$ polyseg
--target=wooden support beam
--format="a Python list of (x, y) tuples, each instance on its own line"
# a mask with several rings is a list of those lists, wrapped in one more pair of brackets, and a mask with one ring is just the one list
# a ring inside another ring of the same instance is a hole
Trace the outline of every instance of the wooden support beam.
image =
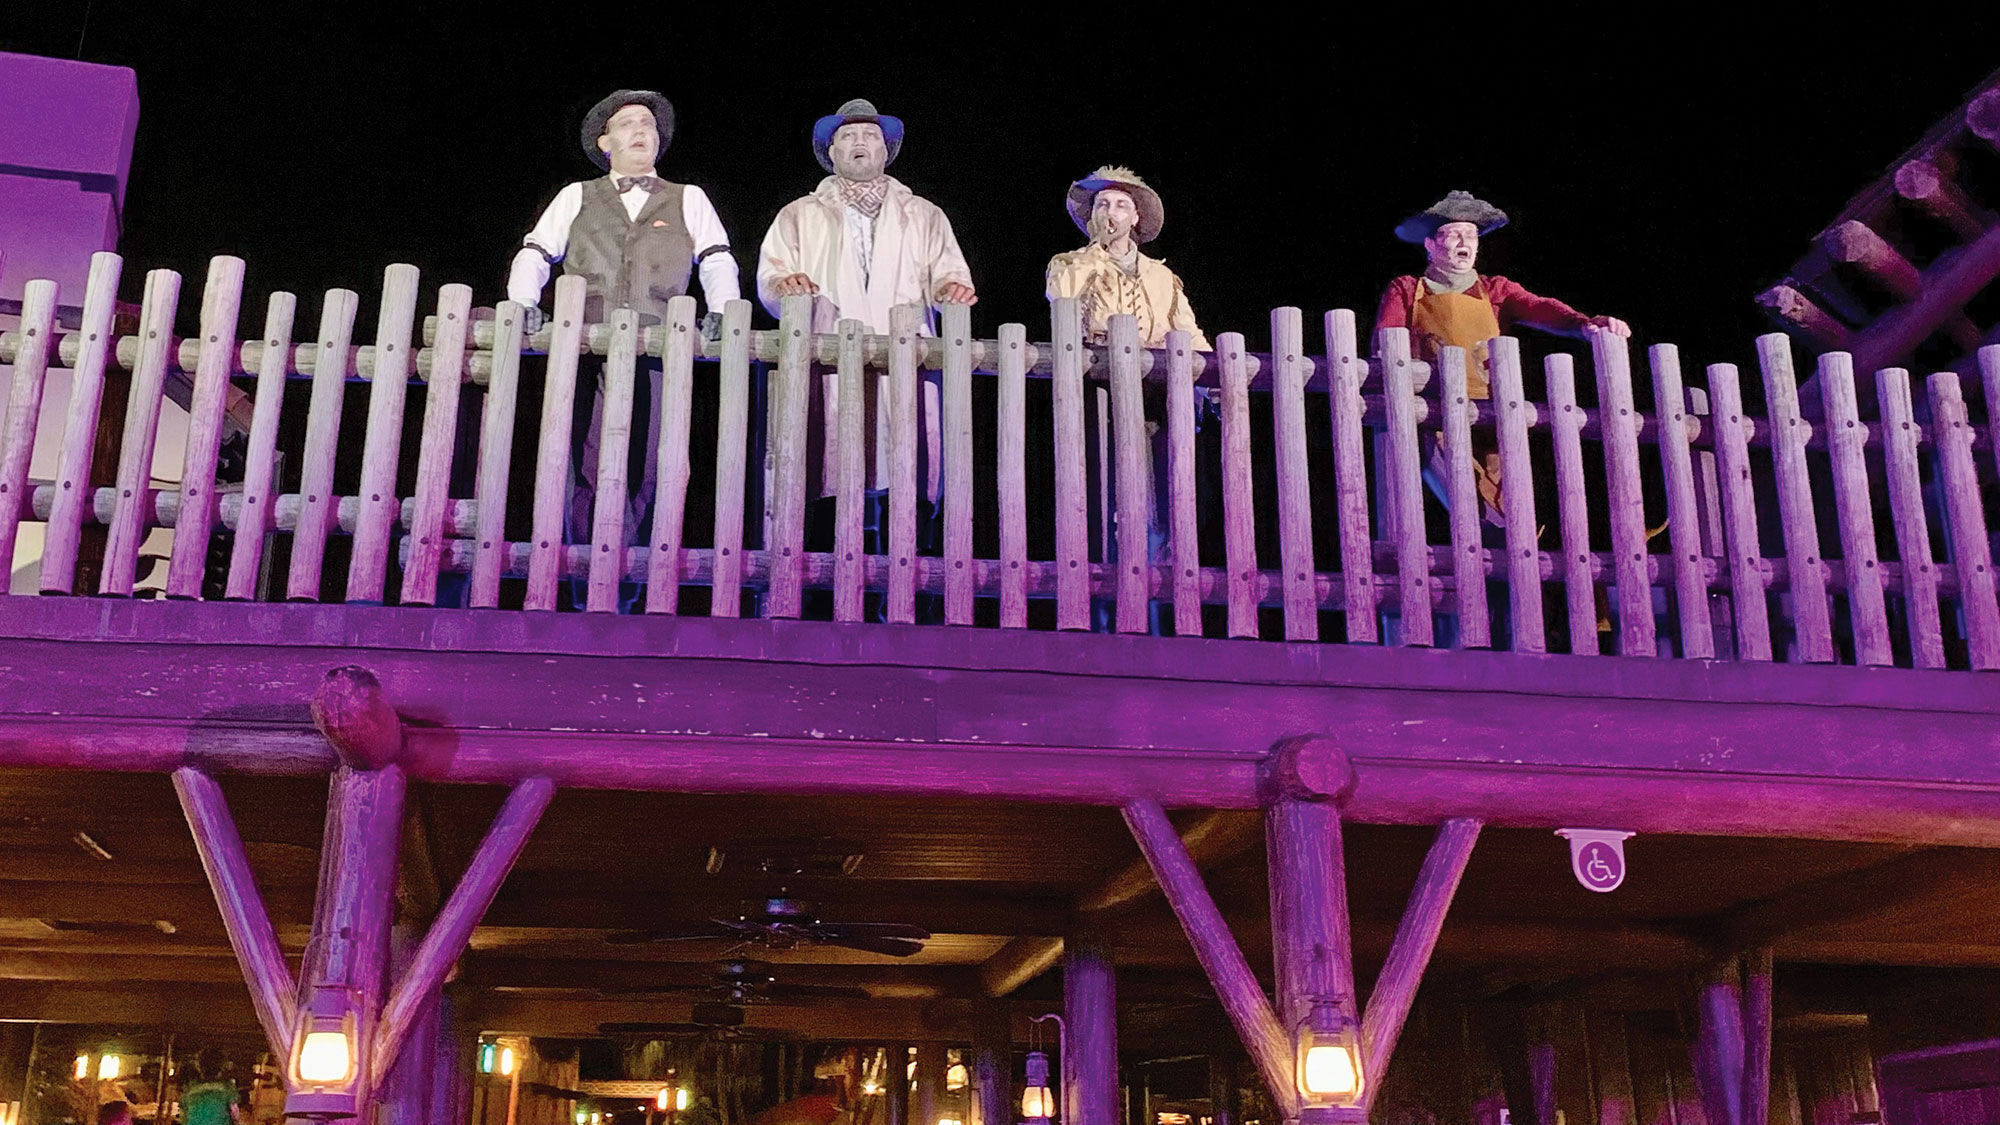
[(926, 1041), (917, 1044), (914, 1095), (911, 1108), (912, 1125), (937, 1125), (945, 1093), (946, 1065), (946, 1047), (942, 1042)]
[(1014, 1089), (1012, 1081), (1012, 1030), (1009, 1011), (1005, 1001), (991, 1000), (978, 1005), (972, 1063), (968, 1068), (970, 1080), (976, 1092), (981, 1125), (1009, 1125), (1016, 1120)]
[[(1087, 936), (1077, 936), (1066, 945), (1064, 956), (1064, 1034), (1060, 1069), (1063, 1088), (1060, 1105), (1065, 1125), (1118, 1125), (1119, 1105), (1115, 974), (1109, 948)], [(924, 1120), (911, 1125), (935, 1125)]]
[(254, 1007), (274, 1057), (288, 1058), (296, 1019), (295, 986), (247, 860), (241, 838), (219, 785), (207, 774), (190, 766), (174, 771), (174, 787), (179, 798)]
[(1802, 335), (1814, 347), (1822, 349), (1842, 349), (1848, 347), (1852, 338), (1852, 330), (1821, 308), (1809, 297), (1791, 286), (1779, 284), (1758, 295), (1756, 301), (1789, 329)]
[(1853, 339), (1851, 346), (1856, 373), (1867, 375), (1907, 358), (1926, 337), (1962, 311), (1968, 301), (2000, 275), (2000, 223), (1976, 232), (1967, 243), (1943, 254), (1924, 272), (1922, 299), (1890, 311)]
[[(1124, 805), (1124, 817), (1183, 928), (1196, 955), (1284, 1118), (1296, 1118), (1299, 1107), (1293, 1074), (1292, 1042), (1243, 956), (1192, 861), (1159, 804), (1139, 798)], [(1308, 782), (1293, 780), (1300, 792), (1318, 791)], [(1307, 772), (1317, 767), (1309, 760), (1303, 764)]]
[(1063, 958), (1064, 940), (1059, 937), (1024, 936), (1011, 939), (997, 951), (980, 964), (978, 971), (980, 988), (987, 996), (1000, 997), (1008, 995), (1055, 966)]
[(1969, 241), (1978, 237), (1985, 228), (1987, 216), (1946, 171), (1930, 161), (1919, 159), (1904, 163), (1894, 172), (1893, 183), (1897, 194), (1952, 230), (1962, 239)]
[(1702, 1103), (1711, 1125), (1743, 1125), (1744, 1035), (1739, 961), (1732, 957), (1715, 968), (1708, 979), (1700, 985), (1698, 1000), (1700, 1023), (1694, 1055)]
[(1459, 817), (1441, 825), (1422, 866), (1382, 970), (1371, 993), (1361, 1025), (1367, 1105), (1373, 1106), (1423, 975), (1436, 945), (1447, 913), (1481, 830), (1480, 821)]
[(402, 754), (404, 737), (401, 720), (386, 699), (380, 681), (365, 668), (346, 666), (329, 671), (312, 701), (313, 722), (348, 767), (358, 770), (375, 770), (396, 762)]
[(1211, 1125), (1240, 1125), (1241, 1117), (1236, 1076), (1235, 1056), (1227, 1054), (1211, 1054), (1208, 1059), (1207, 1078)]
[(556, 789), (546, 778), (530, 778), (512, 789), (464, 874), (384, 1003), (374, 1045), (374, 1069), (386, 1075), (412, 1026), (439, 991), (447, 972), (462, 954), (498, 888), (514, 864)]
[(908, 1075), (910, 1056), (910, 1044), (903, 1042), (892, 1042), (885, 1049), (887, 1065), (885, 1076), (885, 1125), (910, 1125), (910, 1083)]
[(1742, 1025), (1744, 1040), (1744, 1062), (1741, 1095), (1742, 1100), (1741, 1125), (1768, 1125), (1771, 1077), (1773, 1018), (1773, 957), (1770, 947), (1763, 947), (1747, 955), (1743, 961)]

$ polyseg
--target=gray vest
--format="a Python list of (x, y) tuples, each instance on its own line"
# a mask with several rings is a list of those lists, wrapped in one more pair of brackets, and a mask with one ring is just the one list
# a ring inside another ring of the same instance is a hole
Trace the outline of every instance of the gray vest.
[(610, 179), (600, 178), (583, 183), (583, 205), (571, 228), (563, 272), (584, 277), (587, 284), (585, 319), (601, 324), (608, 313), (627, 306), (639, 313), (641, 325), (665, 322), (667, 301), (687, 291), (694, 248), (682, 214), (683, 185), (662, 181), (662, 187), (652, 192), (635, 220), (629, 218)]

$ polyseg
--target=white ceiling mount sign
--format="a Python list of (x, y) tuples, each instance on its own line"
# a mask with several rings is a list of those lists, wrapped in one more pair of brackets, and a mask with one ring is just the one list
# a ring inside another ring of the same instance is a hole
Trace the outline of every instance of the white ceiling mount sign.
[(1622, 885), (1626, 875), (1624, 841), (1636, 834), (1630, 831), (1601, 829), (1566, 828), (1557, 830), (1556, 834), (1568, 840), (1572, 871), (1579, 883), (1587, 889), (1598, 893), (1607, 893)]

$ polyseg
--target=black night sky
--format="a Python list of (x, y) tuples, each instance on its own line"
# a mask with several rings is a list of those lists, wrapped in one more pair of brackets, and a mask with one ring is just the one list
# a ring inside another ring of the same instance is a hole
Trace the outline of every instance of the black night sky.
[(1270, 306), (1355, 307), (1366, 325), (1385, 280), (1420, 263), (1390, 232), (1397, 220), (1454, 188), (1468, 188), (1509, 210), (1515, 224), (1485, 242), (1480, 265), (1587, 310), (1625, 316), (1643, 341), (1676, 340), (1699, 362), (1748, 359), (1750, 336), (1769, 329), (1750, 298), (1782, 273), (1833, 214), (1999, 63), (1991, 7), (1894, 4), (1846, 22), (1829, 6), (1748, 5), (1728, 15), (1696, 5), (1356, 9), (1199, 5), (630, 5), (614, 20), (597, 5), (162, 4), (117, 0), (17, 0), (0, 26), (0, 49), (110, 62), (137, 70), (142, 108), (123, 247), (133, 296), (143, 267), (169, 266), (197, 279), (214, 252), (245, 257), (253, 302), (275, 287), (301, 292), (309, 309), (327, 286), (355, 287), (372, 303), (384, 264), (414, 262), (427, 285), (467, 281), (481, 304), (499, 300), (506, 261), (559, 185), (592, 174), (575, 142), (581, 111), (617, 86), (657, 87), (677, 104), (681, 127), (662, 174), (706, 187), (730, 230), (749, 286), (757, 244), (774, 211), (821, 178), (806, 141), (812, 120), (857, 95), (906, 120), (909, 138), (891, 172), (946, 209), (976, 274), (980, 335), (1011, 319), (1046, 330), (1040, 283), (1046, 258), (1082, 242), (1060, 205), (1067, 183), (1105, 162), (1130, 163), (1163, 193), (1168, 223), (1151, 250), (1181, 273), (1204, 328), (1265, 338)]

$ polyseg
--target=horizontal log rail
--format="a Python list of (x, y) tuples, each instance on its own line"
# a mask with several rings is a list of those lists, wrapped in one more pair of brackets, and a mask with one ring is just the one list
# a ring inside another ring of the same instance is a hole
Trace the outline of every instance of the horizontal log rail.
[[(1859, 375), (1839, 352), (1802, 380), (1782, 335), (1757, 340), (1757, 383), (1747, 395), (1735, 365), (1713, 364), (1693, 387), (1672, 344), (1649, 348), (1640, 375), (1623, 339), (1594, 335), (1582, 392), (1571, 356), (1549, 355), (1537, 380), (1507, 339), (1492, 346), (1490, 400), (1470, 397), (1468, 364), (1419, 362), (1402, 330), (1387, 329), (1364, 356), (1353, 313), (1326, 313), (1320, 352), (1309, 354), (1298, 309), (1275, 310), (1268, 353), (1227, 332), (1204, 354), (1176, 335), (1150, 350), (1129, 336), (1091, 345), (1060, 301), (1045, 344), (1015, 324), (979, 341), (959, 308), (931, 338), (902, 316), (888, 334), (808, 332), (806, 303), (788, 305), (778, 329), (752, 330), (748, 302), (726, 308), (719, 338), (704, 338), (685, 298), (663, 324), (583, 323), (579, 284), (558, 284), (555, 316), (530, 338), (519, 305), (475, 310), (465, 286), (445, 285), (427, 316), (410, 266), (388, 269), (372, 344), (356, 344), (359, 294), (330, 290), (311, 338), (291, 340), (296, 299), (273, 293), (265, 332), (237, 337), (243, 263), (218, 257), (204, 288), (201, 337), (174, 340), (180, 277), (153, 270), (136, 335), (107, 335), (121, 262), (100, 254), (78, 331), (57, 328), (55, 286), (30, 282), (19, 328), (0, 334), (0, 362), (14, 364), (0, 444), (0, 546), (38, 522), (45, 538), (41, 593), (76, 593), (82, 527), (111, 529), (98, 594), (130, 596), (138, 546), (148, 528), (195, 529), (173, 552), (167, 596), (611, 611), (643, 588), (646, 613), (683, 613), (681, 588), (708, 588), (708, 613), (1027, 627), (1030, 603), (1056, 603), (1046, 625), (1355, 643), (1973, 669), (2000, 669), (2000, 619), (1981, 490), (1999, 468), (2000, 346), (1982, 349), (1979, 388), (1945, 371), (1916, 384), (1899, 368)], [(635, 502), (574, 512), (571, 413), (601, 382), (612, 407), (596, 442), (606, 491), (622, 499), (627, 455), (657, 436), (655, 480), (631, 480)], [(190, 441), (180, 482), (155, 489), (148, 466), (163, 377), (191, 374)], [(133, 387), (116, 479), (90, 478), (100, 388), (124, 371)], [(218, 478), (218, 415), (242, 387), (254, 380), (258, 400), (240, 480)], [(35, 448), (42, 383), (59, 367), (73, 371), (72, 416), (53, 448)], [(655, 361), (658, 425), (618, 416)], [(1473, 467), (1496, 463), (1505, 503), (1478, 500)], [(346, 582), (328, 566), (335, 537), (348, 545)], [(352, 379), (374, 383), (365, 403), (341, 390)]]

